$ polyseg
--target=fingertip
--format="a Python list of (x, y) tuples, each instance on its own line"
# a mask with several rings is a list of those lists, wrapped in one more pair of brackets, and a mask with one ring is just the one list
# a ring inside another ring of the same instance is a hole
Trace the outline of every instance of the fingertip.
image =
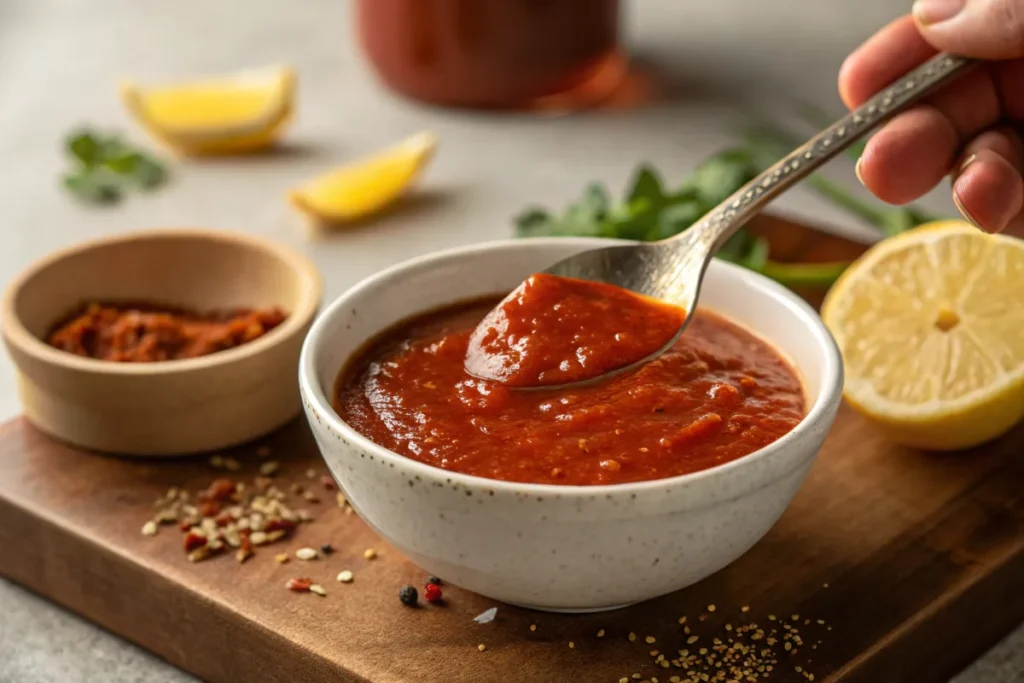
[(901, 205), (915, 200), (936, 186), (946, 175), (959, 147), (958, 138), (949, 121), (933, 107), (921, 106), (900, 114), (870, 138), (858, 163), (858, 176), (867, 189), (887, 203)]
[(1007, 228), (1024, 210), (1024, 180), (1018, 170), (1006, 159), (990, 150), (979, 150), (960, 172), (953, 184), (952, 192), (954, 202), (965, 218), (986, 231), (999, 232)]

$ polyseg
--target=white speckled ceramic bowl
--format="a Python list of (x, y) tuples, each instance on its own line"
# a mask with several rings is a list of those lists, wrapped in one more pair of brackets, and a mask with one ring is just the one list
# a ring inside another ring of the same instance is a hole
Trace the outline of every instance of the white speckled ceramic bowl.
[(400, 264), (362, 282), (333, 302), (314, 324), (304, 344), (300, 364), (300, 386), (310, 424), (326, 462), (356, 511), (383, 537), (427, 571), (461, 587), (501, 601), (550, 611), (592, 611), (615, 608), (665, 594), (699, 581), (741, 556), (769, 530), (791, 501), (812, 464), (840, 404), (843, 370), (836, 346), (815, 312), (794, 294), (766, 278), (723, 262), (711, 264), (701, 303), (760, 334), (794, 362), (804, 381), (810, 406), (808, 415), (793, 431), (766, 448), (716, 468), (669, 479), (610, 486), (579, 487), (506, 483), (446, 471), (399, 456), (359, 435), (335, 414), (330, 400), (339, 370), (364, 342), (391, 325), (413, 315), (471, 297), (508, 292), (528, 275), (574, 253), (608, 244), (602, 240), (543, 239), (489, 243), (430, 255)]

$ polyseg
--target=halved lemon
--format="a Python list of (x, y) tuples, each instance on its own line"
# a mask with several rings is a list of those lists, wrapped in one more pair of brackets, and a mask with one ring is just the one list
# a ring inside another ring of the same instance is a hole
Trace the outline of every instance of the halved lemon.
[(137, 120), (154, 136), (175, 150), (187, 154), (221, 154), (256, 151), (276, 142), (293, 113), (296, 76), (292, 69), (280, 66), (264, 68), (169, 85), (147, 86), (125, 83), (120, 88), (124, 104)]
[(438, 140), (432, 132), (423, 131), (377, 153), (354, 163), (329, 172), (290, 192), (288, 198), (295, 207), (312, 218), (329, 223), (353, 221), (380, 211), (401, 197), (431, 158)]
[(962, 221), (941, 221), (924, 226), (879, 243), (855, 262), (832, 287), (822, 308), (823, 319), (840, 346), (846, 371), (845, 397), (854, 408), (881, 426), (896, 443), (933, 450), (952, 450), (972, 447), (1002, 435), (1024, 417), (1024, 242), (1006, 236), (988, 235)]

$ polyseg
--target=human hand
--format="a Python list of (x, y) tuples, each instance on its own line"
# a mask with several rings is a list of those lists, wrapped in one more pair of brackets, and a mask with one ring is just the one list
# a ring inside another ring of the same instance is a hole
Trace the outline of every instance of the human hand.
[(869, 141), (856, 169), (859, 180), (880, 199), (895, 204), (904, 204), (919, 198), (951, 173), (953, 200), (964, 217), (985, 230), (1014, 232), (1024, 236), (1024, 18), (1024, 0), (916, 0), (912, 15), (899, 18), (878, 32), (846, 59), (839, 75), (840, 95), (851, 109), (939, 51), (990, 60), (885, 124)]

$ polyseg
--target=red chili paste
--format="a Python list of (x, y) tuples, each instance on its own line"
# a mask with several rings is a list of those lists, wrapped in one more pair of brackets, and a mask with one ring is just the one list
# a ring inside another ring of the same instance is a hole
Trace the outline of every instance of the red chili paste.
[(83, 311), (57, 326), (47, 337), (47, 343), (56, 348), (81, 356), (116, 362), (154, 362), (199, 357), (242, 345), (262, 336), (285, 320), (286, 315), (278, 309), (240, 310), (208, 313), (198, 313), (151, 305), (102, 304), (95, 303), (87, 305)]
[(612, 285), (544, 274), (534, 274), (488, 314), (470, 337), (465, 367), (474, 376), (497, 381), (511, 387), (551, 386), (587, 380), (630, 365), (655, 353), (672, 340), (684, 322), (686, 315), (683, 309)]

